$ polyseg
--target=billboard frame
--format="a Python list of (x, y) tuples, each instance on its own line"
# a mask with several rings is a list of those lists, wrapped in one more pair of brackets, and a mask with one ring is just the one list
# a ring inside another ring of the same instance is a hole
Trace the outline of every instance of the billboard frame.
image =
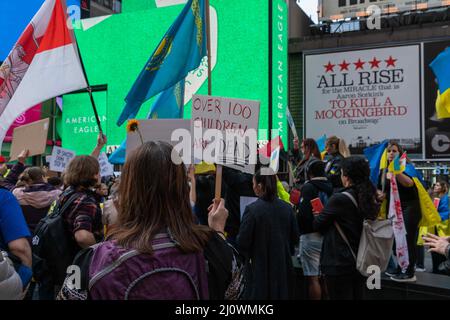
[(303, 137), (307, 137), (306, 132), (306, 80), (305, 82), (306, 60), (307, 56), (323, 54), (338, 53), (350, 51), (359, 51), (375, 49), (382, 49), (395, 47), (408, 46), (414, 45), (418, 46), (419, 58), (419, 100), (419, 118), (420, 116), (419, 123), (420, 129), (421, 153), (417, 154), (410, 154), (417, 156), (410, 160), (431, 161), (425, 158), (424, 116), (424, 106), (423, 102), (424, 98), (424, 89), (423, 85), (424, 79), (423, 80), (424, 75), (423, 42), (434, 42), (439, 40), (427, 41), (422, 41), (412, 40), (410, 41), (405, 41), (391, 42), (387, 45), (375, 44), (361, 46), (349, 46), (336, 48), (316, 49), (303, 51), (302, 75), (303, 79), (303, 115), (302, 119), (303, 131)]

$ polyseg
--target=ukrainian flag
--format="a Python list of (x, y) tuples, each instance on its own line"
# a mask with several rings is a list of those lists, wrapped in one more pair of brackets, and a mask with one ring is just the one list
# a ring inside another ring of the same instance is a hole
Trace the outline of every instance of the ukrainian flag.
[[(396, 173), (403, 172), (410, 177), (413, 181), (418, 193), (419, 200), (422, 216), (422, 218), (419, 224), (422, 230), (426, 230), (440, 224), (441, 219), (432, 201), (424, 187), (423, 178), (420, 172), (411, 164), (406, 162), (406, 153), (401, 158), (397, 157), (389, 167), (390, 171)], [(376, 186), (378, 183), (378, 178), (380, 171), (388, 167), (387, 164), (387, 149), (388, 141), (386, 140), (380, 144), (364, 149), (364, 153), (369, 162), (371, 173), (370, 179)], [(386, 219), (388, 202), (385, 200), (381, 206), (379, 215), (379, 219)]]
[(326, 153), (326, 149), (325, 151), (327, 137), (326, 134), (324, 134), (316, 140), (320, 154), (321, 154), (322, 160), (324, 160)]
[(380, 171), (387, 167), (387, 153), (386, 149), (388, 144), (388, 140), (384, 140), (381, 144), (375, 145), (364, 149), (363, 152), (369, 163), (370, 171), (371, 171), (370, 175), (370, 179), (375, 186), (378, 184), (378, 179)]
[(175, 85), (186, 77), (187, 74), (198, 67), (202, 59), (206, 54), (205, 0), (189, 0), (178, 17), (168, 30), (148, 61), (125, 99), (126, 104), (117, 122), (119, 126), (125, 121), (136, 116), (142, 104), (155, 95)]
[(437, 94), (436, 106), (437, 118), (439, 119), (446, 118), (450, 118), (450, 47), (448, 47), (443, 51), (431, 62), (430, 66), (437, 80), (439, 90)]

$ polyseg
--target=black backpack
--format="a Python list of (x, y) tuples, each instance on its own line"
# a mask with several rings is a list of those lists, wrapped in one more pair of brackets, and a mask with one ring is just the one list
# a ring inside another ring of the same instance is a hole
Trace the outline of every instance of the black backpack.
[[(65, 278), (67, 267), (72, 264), (73, 258), (79, 250), (74, 238), (67, 229), (63, 214), (79, 195), (72, 190), (62, 195), (58, 200), (52, 211), (37, 224), (32, 241), (33, 264), (32, 266), (34, 278), (37, 282), (52, 280), (50, 281), (55, 284), (62, 284)], [(68, 200), (61, 207), (60, 200), (65, 196), (69, 196)]]

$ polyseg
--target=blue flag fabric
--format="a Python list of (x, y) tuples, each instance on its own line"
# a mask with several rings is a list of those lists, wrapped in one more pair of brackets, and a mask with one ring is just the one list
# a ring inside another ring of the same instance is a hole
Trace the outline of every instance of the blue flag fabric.
[[(183, 114), (184, 98), (184, 91), (185, 83), (184, 79), (172, 87), (162, 92), (155, 101), (150, 110), (147, 117), (149, 119), (171, 119), (182, 118)], [(119, 148), (114, 151), (109, 158), (109, 162), (113, 164), (121, 164), (125, 163), (126, 153), (126, 138), (121, 144)]]
[(388, 140), (384, 140), (381, 144), (375, 145), (364, 149), (364, 154), (368, 160), (371, 172), (370, 175), (370, 180), (376, 185), (377, 185), (380, 168), (380, 161), (384, 151), (387, 147), (388, 143)]
[(430, 67), (435, 75), (437, 79), (440, 93), (443, 94), (450, 88), (450, 47), (448, 47), (443, 51), (430, 63)]
[(160, 94), (150, 109), (150, 111), (147, 117), (149, 119), (175, 119), (183, 117), (184, 95), (185, 82), (183, 78), (182, 80)]
[(126, 152), (126, 138), (121, 144), (118, 149), (117, 149), (110, 155), (108, 159), (111, 164), (122, 164), (125, 162)]
[(206, 54), (206, 34), (205, 11), (205, 0), (189, 0), (178, 17), (168, 30), (141, 72), (127, 96), (125, 100), (126, 104), (117, 122), (119, 126), (125, 121), (136, 116), (142, 104), (155, 95), (173, 86), (180, 81), (185, 78), (188, 73), (198, 67), (202, 59)]
[(431, 62), (430, 66), (437, 80), (439, 89), (437, 93), (437, 98), (435, 106), (436, 110), (437, 119), (450, 118), (450, 47), (448, 47), (443, 51)]
[(325, 150), (325, 146), (327, 138), (327, 137), (325, 134), (323, 135), (322, 136), (318, 138), (316, 142), (319, 149), (319, 152), (323, 152)]

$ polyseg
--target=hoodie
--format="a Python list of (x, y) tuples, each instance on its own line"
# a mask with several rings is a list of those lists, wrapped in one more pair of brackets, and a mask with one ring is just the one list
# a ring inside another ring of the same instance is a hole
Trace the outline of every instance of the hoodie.
[[(306, 181), (301, 190), (301, 195), (300, 202), (298, 208), (298, 221), (300, 234), (306, 234), (315, 232), (313, 228), (314, 215), (312, 211), (311, 200), (319, 197), (319, 191), (326, 193), (330, 198), (333, 192), (333, 185), (327, 178), (323, 177), (319, 177)], [(325, 202), (323, 205), (325, 206)]]
[(13, 189), (13, 194), (17, 199), (23, 211), (26, 221), (31, 233), (33, 233), (36, 226), (43, 217), (45, 217), (52, 203), (58, 199), (62, 191), (47, 183), (42, 183), (20, 188)]

